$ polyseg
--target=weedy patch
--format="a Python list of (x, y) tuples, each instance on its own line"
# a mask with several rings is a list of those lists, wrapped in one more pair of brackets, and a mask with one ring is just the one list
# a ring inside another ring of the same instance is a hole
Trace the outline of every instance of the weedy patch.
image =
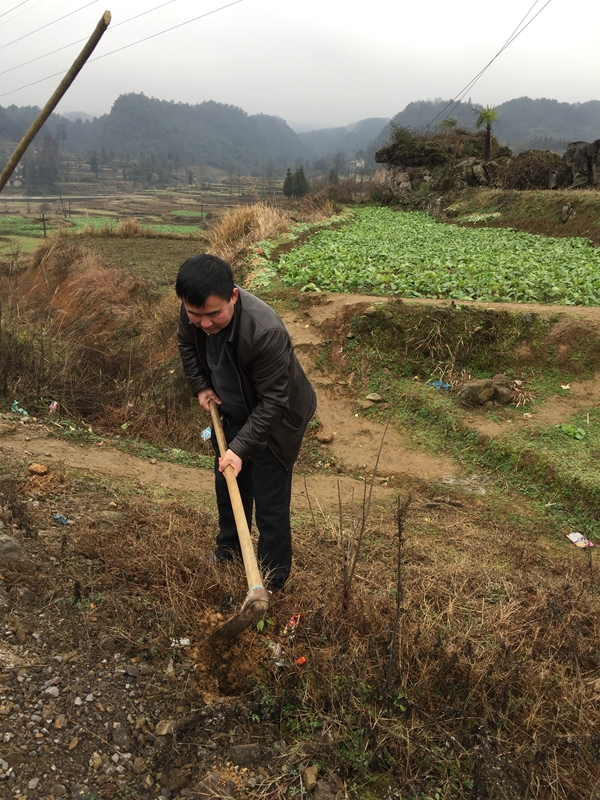
[[(600, 352), (600, 341), (589, 328), (576, 319), (557, 318), (552, 321), (530, 313), (523, 314), (462, 306), (424, 307), (392, 301), (373, 308), (347, 320), (352, 339), (344, 341), (343, 328), (332, 335), (329, 357), (332, 364), (354, 374), (363, 391), (375, 391), (390, 400), (390, 409), (410, 431), (414, 442), (431, 450), (451, 453), (458, 461), (497, 472), (515, 488), (545, 505), (548, 513), (558, 514), (572, 525), (584, 525), (589, 531), (599, 532), (597, 508), (600, 501), (598, 454), (600, 450), (600, 420), (592, 399), (571, 417), (559, 423), (537, 420), (537, 413), (570, 390), (568, 380), (593, 377)], [(511, 376), (526, 388), (517, 395), (527, 400), (527, 406), (490, 404), (490, 409), (462, 408), (453, 391), (435, 391), (436, 383), (457, 390), (467, 378), (491, 378), (499, 372)], [(485, 426), (485, 419), (500, 426), (506, 419), (518, 423), (489, 433)], [(381, 415), (376, 406), (367, 413)], [(494, 418), (502, 408), (502, 417)]]

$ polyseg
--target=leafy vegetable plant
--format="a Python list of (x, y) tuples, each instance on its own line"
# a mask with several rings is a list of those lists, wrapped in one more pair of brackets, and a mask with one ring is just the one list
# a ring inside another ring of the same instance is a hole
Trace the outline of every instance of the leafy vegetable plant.
[(281, 256), (278, 265), (284, 284), (337, 292), (360, 292), (373, 294), (483, 301), (528, 302), (568, 305), (600, 305), (600, 252), (583, 238), (551, 238), (500, 228), (463, 228), (438, 222), (423, 212), (399, 212), (386, 208), (368, 208), (355, 212), (350, 222), (337, 230), (323, 230), (299, 247)]

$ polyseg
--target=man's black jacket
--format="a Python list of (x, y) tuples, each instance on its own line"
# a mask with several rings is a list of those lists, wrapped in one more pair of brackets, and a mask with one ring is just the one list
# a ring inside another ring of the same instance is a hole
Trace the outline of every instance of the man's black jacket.
[[(291, 470), (298, 454), (305, 429), (316, 408), (316, 396), (294, 353), (289, 335), (279, 316), (264, 302), (240, 288), (225, 348), (239, 377), (241, 393), (249, 413), (248, 420), (229, 446), (243, 461), (260, 452), (268, 445), (280, 461)], [(212, 386), (206, 355), (206, 333), (191, 323), (182, 304), (177, 335), (184, 371), (193, 394)]]

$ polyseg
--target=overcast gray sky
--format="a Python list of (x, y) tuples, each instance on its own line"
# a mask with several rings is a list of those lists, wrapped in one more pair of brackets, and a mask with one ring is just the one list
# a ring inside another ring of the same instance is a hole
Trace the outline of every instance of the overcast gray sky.
[[(430, 0), (426, 2), (313, 0), (243, 0), (210, 14), (233, 0), (15, 0), (0, 0), (0, 105), (44, 105), (106, 9), (112, 13), (112, 22), (92, 57), (60, 104), (58, 112), (81, 110), (97, 116), (108, 112), (119, 94), (134, 92), (161, 99), (195, 103), (210, 100), (239, 106), (248, 112), (279, 115), (297, 130), (344, 125), (369, 117), (391, 117), (413, 100), (455, 97), (497, 53), (532, 8), (527, 20), (544, 9), (522, 34), (503, 52), (466, 96), (474, 102), (493, 105), (524, 95), (577, 103), (598, 98), (600, 7), (598, 0), (583, 0), (575, 5), (564, 0), (546, 0), (505, 0), (500, 4), (484, 4), (479, 0)], [(125, 47), (162, 31), (166, 32), (133, 46)]]

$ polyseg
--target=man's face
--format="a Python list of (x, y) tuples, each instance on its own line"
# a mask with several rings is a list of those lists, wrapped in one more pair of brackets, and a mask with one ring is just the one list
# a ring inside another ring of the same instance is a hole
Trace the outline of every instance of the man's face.
[(215, 295), (210, 295), (203, 306), (197, 307), (184, 300), (184, 306), (189, 319), (192, 324), (200, 328), (206, 333), (211, 335), (217, 333), (226, 327), (233, 317), (235, 304), (238, 298), (238, 290), (235, 286), (230, 300), (225, 300)]

